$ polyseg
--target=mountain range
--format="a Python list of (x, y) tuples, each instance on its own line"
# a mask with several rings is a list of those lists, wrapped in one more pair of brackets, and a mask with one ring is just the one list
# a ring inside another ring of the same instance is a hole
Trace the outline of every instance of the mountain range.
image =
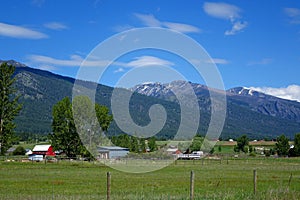
[[(282, 99), (242, 87), (238, 87), (223, 91), (218, 92), (225, 92), (227, 101), (225, 125), (221, 137), (225, 139), (228, 138), (234, 138), (243, 134), (247, 134), (251, 138), (274, 138), (281, 134), (293, 138), (294, 134), (300, 132), (300, 104), (299, 102)], [(16, 66), (15, 76), (16, 80), (15, 85), (17, 89), (17, 94), (20, 94), (20, 102), (24, 105), (18, 117), (16, 118), (17, 132), (30, 133), (46, 134), (51, 132), (52, 106), (62, 99), (67, 96), (71, 98), (73, 86), (75, 79), (55, 74), (47, 71), (31, 68), (21, 63), (9, 59), (8, 63)], [(180, 107), (174, 91), (184, 95), (187, 85), (191, 85), (194, 91), (198, 101), (200, 109), (200, 119), (198, 133), (205, 134), (207, 130), (211, 114), (211, 105), (208, 86), (195, 83), (190, 83), (183, 81), (175, 81), (167, 84), (155, 83), (147, 83), (138, 85), (130, 89), (133, 93), (130, 103), (130, 113), (134, 122), (140, 125), (144, 126), (148, 124), (150, 120), (148, 113), (149, 108), (155, 104), (160, 104), (166, 109), (167, 115), (167, 120), (163, 128), (157, 135), (158, 138), (168, 139), (173, 137), (176, 133), (180, 123)], [(110, 100), (114, 88), (105, 85), (97, 84), (96, 97), (96, 102), (110, 108), (111, 104)], [(110, 135), (116, 135), (122, 133), (116, 123), (112, 122), (107, 134)], [(84, 81), (79, 81), (83, 88), (91, 88), (95, 83)]]

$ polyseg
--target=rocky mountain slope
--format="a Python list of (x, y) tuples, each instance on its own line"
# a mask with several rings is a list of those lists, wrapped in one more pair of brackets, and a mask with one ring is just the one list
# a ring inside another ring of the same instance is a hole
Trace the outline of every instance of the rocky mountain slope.
[[(300, 103), (281, 99), (242, 88), (235, 88), (230, 90), (226, 91), (227, 99), (227, 115), (224, 128), (222, 134), (222, 138), (235, 137), (242, 134), (247, 134), (253, 138), (262, 138), (266, 137), (273, 138), (283, 133), (292, 138), (296, 132), (300, 132), (300, 125), (299, 121), (300, 117)], [(14, 61), (9, 61), (10, 64), (16, 65), (16, 70), (15, 75), (17, 79), (16, 84), (17, 92), (21, 95), (20, 102), (24, 105), (20, 115), (16, 118), (17, 128), (17, 132), (25, 132), (46, 134), (51, 132), (52, 106), (66, 96), (71, 97), (73, 85), (75, 80), (73, 78), (61, 76), (50, 72), (31, 68)], [(130, 101), (130, 113), (134, 122), (142, 126), (147, 125), (150, 121), (148, 113), (149, 108), (155, 104), (161, 104), (166, 109), (167, 115), (167, 122), (157, 136), (161, 138), (172, 138), (176, 133), (180, 123), (180, 107), (177, 99), (172, 90), (184, 95), (187, 83), (182, 81), (176, 81), (168, 84), (151, 83), (139, 85), (131, 89), (135, 92)], [(210, 104), (209, 93), (207, 87), (199, 84), (191, 83), (197, 97), (201, 112), (198, 133), (206, 133), (210, 118)], [(96, 101), (101, 104), (110, 107), (110, 101), (113, 88), (102, 85), (98, 85), (96, 95)], [(109, 136), (122, 133), (114, 121), (108, 131)], [(92, 83), (81, 81), (83, 87), (89, 88)]]
[[(255, 91), (242, 87), (237, 87), (226, 91), (227, 101), (227, 116), (224, 131), (228, 130), (233, 132), (237, 131), (246, 133), (254, 136), (253, 131), (258, 125), (260, 130), (256, 130), (256, 134), (263, 134), (271, 136), (272, 134), (277, 135), (281, 132), (289, 135), (293, 134), (289, 131), (299, 132), (300, 112), (300, 103), (295, 101), (286, 100)], [(197, 97), (201, 112), (210, 112), (210, 97), (208, 88), (204, 85), (192, 83), (188, 83), (184, 81), (175, 81), (167, 84), (155, 83), (150, 83), (140, 84), (130, 89), (141, 94), (142, 94), (174, 102), (178, 101), (174, 93), (186, 94), (187, 84), (191, 85)], [(278, 130), (276, 130), (270, 126), (278, 127)], [(217, 90), (213, 90), (213, 92), (218, 92)]]

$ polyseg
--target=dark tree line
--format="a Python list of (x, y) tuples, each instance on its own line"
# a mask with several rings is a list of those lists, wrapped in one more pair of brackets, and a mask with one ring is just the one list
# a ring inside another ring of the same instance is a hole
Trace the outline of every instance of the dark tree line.
[[(275, 154), (276, 152), (278, 156), (300, 156), (300, 133), (296, 134), (295, 134), (294, 140), (294, 144), (292, 146), (289, 142), (289, 139), (283, 134), (277, 137), (274, 149), (270, 149), (270, 150), (265, 152), (266, 155)], [(249, 139), (246, 135), (240, 136), (242, 137), (237, 138), (237, 144), (234, 148), (235, 153), (236, 152), (240, 152), (241, 151), (245, 153), (251, 152), (253, 151), (253, 147), (250, 145), (249, 144)]]

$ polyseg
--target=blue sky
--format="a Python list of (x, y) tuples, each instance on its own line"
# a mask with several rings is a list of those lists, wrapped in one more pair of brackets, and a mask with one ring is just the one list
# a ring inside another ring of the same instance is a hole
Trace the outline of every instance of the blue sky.
[[(282, 0), (275, 1), (267, 0), (227, 1), (194, 1), (172, 0), (167, 1), (153, 0), (149, 1), (139, 0), (125, 1), (105, 0), (85, 1), (81, 0), (75, 1), (67, 0), (63, 1), (53, 0), (12, 0), (10, 1), (1, 1), (2, 8), (0, 15), (0, 59), (4, 60), (13, 59), (26, 64), (31, 67), (48, 70), (61, 75), (76, 77), (80, 64), (98, 44), (116, 34), (133, 28), (152, 27), (159, 27), (181, 32), (199, 43), (207, 52), (218, 67), (226, 89), (238, 86), (250, 87), (263, 92), (290, 99), (300, 99), (300, 1)], [(147, 76), (158, 75), (162, 78), (167, 77), (168, 71), (153, 70), (158, 66), (165, 66), (176, 69), (188, 80), (194, 82), (205, 83), (200, 79), (196, 77), (189, 63), (176, 55), (166, 52), (150, 49), (142, 51), (137, 51), (121, 56), (114, 63), (107, 71), (101, 82), (108, 85), (114, 86), (118, 80), (128, 72), (141, 67), (148, 67)]]

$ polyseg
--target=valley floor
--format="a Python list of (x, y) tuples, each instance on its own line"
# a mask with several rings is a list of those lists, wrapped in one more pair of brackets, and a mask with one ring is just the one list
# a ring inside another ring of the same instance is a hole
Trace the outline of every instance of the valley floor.
[[(295, 199), (299, 199), (300, 195), (300, 158), (231, 158), (220, 160), (211, 160), (207, 159), (194, 161), (178, 161), (163, 169), (149, 173), (135, 174), (126, 173), (114, 170), (99, 163), (93, 163), (80, 161), (61, 161), (57, 163), (27, 163), (0, 161), (0, 199), (101, 199), (106, 199), (106, 175), (108, 171), (111, 172), (111, 199), (115, 200), (124, 199), (189, 199), (190, 172), (193, 170), (195, 174), (195, 199)], [(253, 170), (257, 169), (257, 192), (255, 196), (253, 193)]]

